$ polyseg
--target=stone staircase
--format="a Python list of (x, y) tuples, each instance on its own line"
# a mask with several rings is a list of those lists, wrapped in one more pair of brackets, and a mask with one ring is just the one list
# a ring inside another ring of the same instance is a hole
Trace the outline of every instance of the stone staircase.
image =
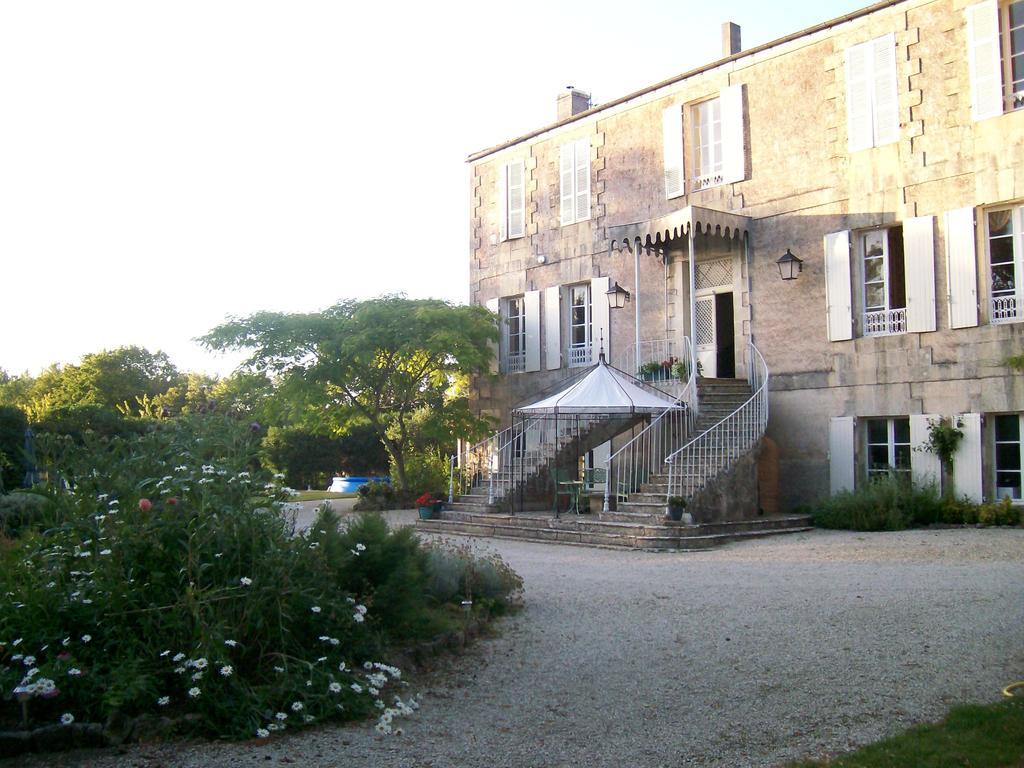
[[(424, 532), (654, 551), (693, 551), (767, 535), (805, 531), (811, 528), (810, 517), (800, 515), (760, 516), (754, 500), (738, 519), (721, 520), (711, 517), (709, 521), (692, 524), (669, 521), (664, 518), (668, 485), (668, 474), (653, 474), (610, 513), (552, 515), (550, 497), (525, 502), (518, 514), (510, 514), (495, 504), (487, 504), (487, 488), (478, 488), (456, 500), (437, 520), (418, 521), (417, 527)], [(751, 388), (745, 380), (719, 379), (701, 379), (699, 383), (700, 414), (692, 434), (695, 438), (718, 424), (751, 398)], [(678, 466), (685, 488), (694, 487), (730, 468), (723, 463), (720, 467), (706, 464), (700, 467)], [(592, 436), (607, 439), (606, 433)], [(605, 433), (615, 427), (608, 424)]]

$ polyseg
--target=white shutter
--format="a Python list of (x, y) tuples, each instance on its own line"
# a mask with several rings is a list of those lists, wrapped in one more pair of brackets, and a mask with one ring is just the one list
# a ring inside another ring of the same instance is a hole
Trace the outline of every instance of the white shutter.
[(895, 142), (899, 139), (899, 110), (897, 88), (897, 72), (895, 34), (890, 34), (871, 41), (872, 72), (873, 138), (875, 147)]
[(606, 276), (592, 279), (590, 290), (592, 333), (592, 360), (596, 363), (598, 354), (602, 347), (605, 353), (605, 360), (610, 363), (611, 358), (610, 349), (610, 309), (606, 294), (610, 286), (610, 278)]
[(934, 216), (924, 216), (904, 220), (903, 228), (907, 309), (906, 314), (907, 328), (908, 332), (928, 332), (936, 330), (936, 309), (934, 263)]
[(873, 142), (870, 71), (871, 73), (870, 42), (848, 48), (845, 52), (846, 64), (845, 70), (846, 80), (848, 137), (848, 150), (852, 152), (871, 147)]
[(576, 141), (575, 147), (575, 221), (590, 219), (590, 170), (591, 162), (589, 137)]
[(518, 161), (507, 166), (508, 179), (507, 186), (508, 238), (518, 238), (524, 236), (525, 224), (525, 165), (523, 161)]
[(939, 458), (936, 454), (923, 450), (929, 439), (929, 421), (937, 421), (940, 416), (933, 414), (924, 415), (910, 415), (911, 471), (914, 482), (919, 485), (934, 484), (938, 490), (941, 476), (941, 463)]
[(830, 419), (829, 430), (830, 490), (831, 495), (843, 490), (853, 490), (855, 486), (855, 460), (854, 417), (834, 417)]
[(548, 370), (554, 370), (561, 367), (561, 326), (560, 287), (554, 286), (544, 290), (544, 328), (545, 350), (545, 365)]
[[(490, 372), (495, 374), (499, 372), (499, 342), (491, 342), (490, 346), (493, 352), (493, 356), (490, 368)], [(499, 315), (499, 298), (495, 298), (485, 301), (486, 308), (496, 315)], [(500, 318), (498, 319), (499, 338), (504, 336), (505, 332), (505, 327)]]
[(667, 200), (685, 194), (684, 154), (683, 147), (683, 121), (682, 106), (677, 104), (664, 110), (662, 115), (663, 129), (663, 151), (665, 192)]
[(828, 325), (828, 337), (831, 342), (852, 339), (853, 335), (852, 314), (852, 293), (850, 263), (850, 231), (842, 231), (826, 235), (824, 239), (824, 257), (826, 277), (826, 294)]
[(960, 414), (964, 436), (959, 445), (954, 458), (954, 475), (955, 493), (957, 497), (966, 496), (973, 502), (980, 503), (983, 497), (982, 476), (981, 415), (976, 413)]
[(720, 94), (720, 100), (723, 161), (723, 183), (742, 181), (746, 176), (746, 160), (744, 138), (743, 107), (743, 84), (737, 84), (723, 89)]
[(976, 244), (974, 224), (974, 209), (970, 207), (945, 212), (945, 246), (949, 315), (951, 328), (973, 327), (978, 325)]
[(499, 241), (504, 243), (508, 238), (508, 187), (507, 182), (508, 166), (503, 164), (498, 169), (498, 188), (497, 192), (498, 202), (499, 236)]
[(524, 296), (525, 330), (525, 372), (540, 371), (540, 291), (527, 291)]
[(574, 222), (575, 212), (574, 176), (575, 171), (574, 152), (575, 145), (571, 143), (561, 145), (560, 152), (560, 208), (562, 225), (570, 224)]
[(1003, 114), (1003, 88), (1000, 52), (998, 6), (996, 0), (988, 0), (966, 8), (967, 22), (968, 66), (971, 85), (971, 103), (972, 119), (976, 121)]

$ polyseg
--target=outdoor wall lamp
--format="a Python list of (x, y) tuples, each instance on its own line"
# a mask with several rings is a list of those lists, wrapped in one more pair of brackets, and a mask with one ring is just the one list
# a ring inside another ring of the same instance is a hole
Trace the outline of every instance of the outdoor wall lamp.
[(795, 280), (800, 272), (802, 272), (802, 260), (792, 254), (788, 247), (786, 253), (778, 259), (777, 263), (782, 280)]
[(610, 309), (620, 309), (624, 307), (626, 303), (630, 301), (630, 293), (619, 285), (617, 280), (613, 287), (606, 292)]

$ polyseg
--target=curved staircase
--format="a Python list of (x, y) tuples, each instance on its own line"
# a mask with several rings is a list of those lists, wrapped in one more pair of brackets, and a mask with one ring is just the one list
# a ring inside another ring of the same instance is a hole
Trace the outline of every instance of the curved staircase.
[[(749, 379), (690, 379), (684, 391), (685, 419), (671, 421), (668, 410), (608, 458), (604, 511), (593, 514), (551, 514), (550, 495), (540, 500), (550, 486), (549, 473), (563, 451), (578, 455), (583, 446), (592, 447), (633, 426), (606, 419), (595, 420), (570, 435), (559, 434), (547, 448), (530, 432), (538, 430), (537, 423), (510, 428), (470, 449), (487, 457), (473, 474), (473, 483), (435, 520), (417, 521), (417, 528), (427, 532), (657, 551), (692, 551), (759, 536), (810, 530), (809, 515), (762, 516), (757, 506), (756, 456), (767, 422), (767, 367), (753, 344), (748, 346)], [(665, 519), (666, 501), (671, 495), (684, 497), (696, 523), (673, 522)], [(514, 491), (526, 498), (518, 504), (519, 514), (511, 514)], [(518, 478), (500, 468), (519, 462)], [(513, 462), (509, 446), (520, 446)]]

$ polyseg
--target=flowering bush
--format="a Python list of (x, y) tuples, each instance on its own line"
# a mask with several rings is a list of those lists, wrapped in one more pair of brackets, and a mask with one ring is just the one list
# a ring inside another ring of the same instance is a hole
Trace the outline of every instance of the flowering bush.
[(444, 629), (447, 610), (428, 593), (427, 554), (409, 529), (392, 533), (379, 517), (367, 517), (340, 531), (337, 517), (326, 507), (309, 530), (297, 536), (282, 514), (289, 492), (253, 464), (258, 437), (247, 426), (215, 414), (159, 423), (148, 433), (123, 439), (87, 438), (81, 447), (60, 439), (40, 444), (51, 481), (41, 519), (0, 551), (0, 726), (107, 721), (163, 713), (205, 735), (252, 737), (328, 718), (379, 717), (378, 728), (389, 732), (392, 718), (415, 707), (395, 695), (402, 673), (382, 660), (389, 647)]
[(434, 496), (429, 492), (424, 493), (416, 499), (416, 505), (420, 507), (425, 507), (432, 506), (435, 502)]

